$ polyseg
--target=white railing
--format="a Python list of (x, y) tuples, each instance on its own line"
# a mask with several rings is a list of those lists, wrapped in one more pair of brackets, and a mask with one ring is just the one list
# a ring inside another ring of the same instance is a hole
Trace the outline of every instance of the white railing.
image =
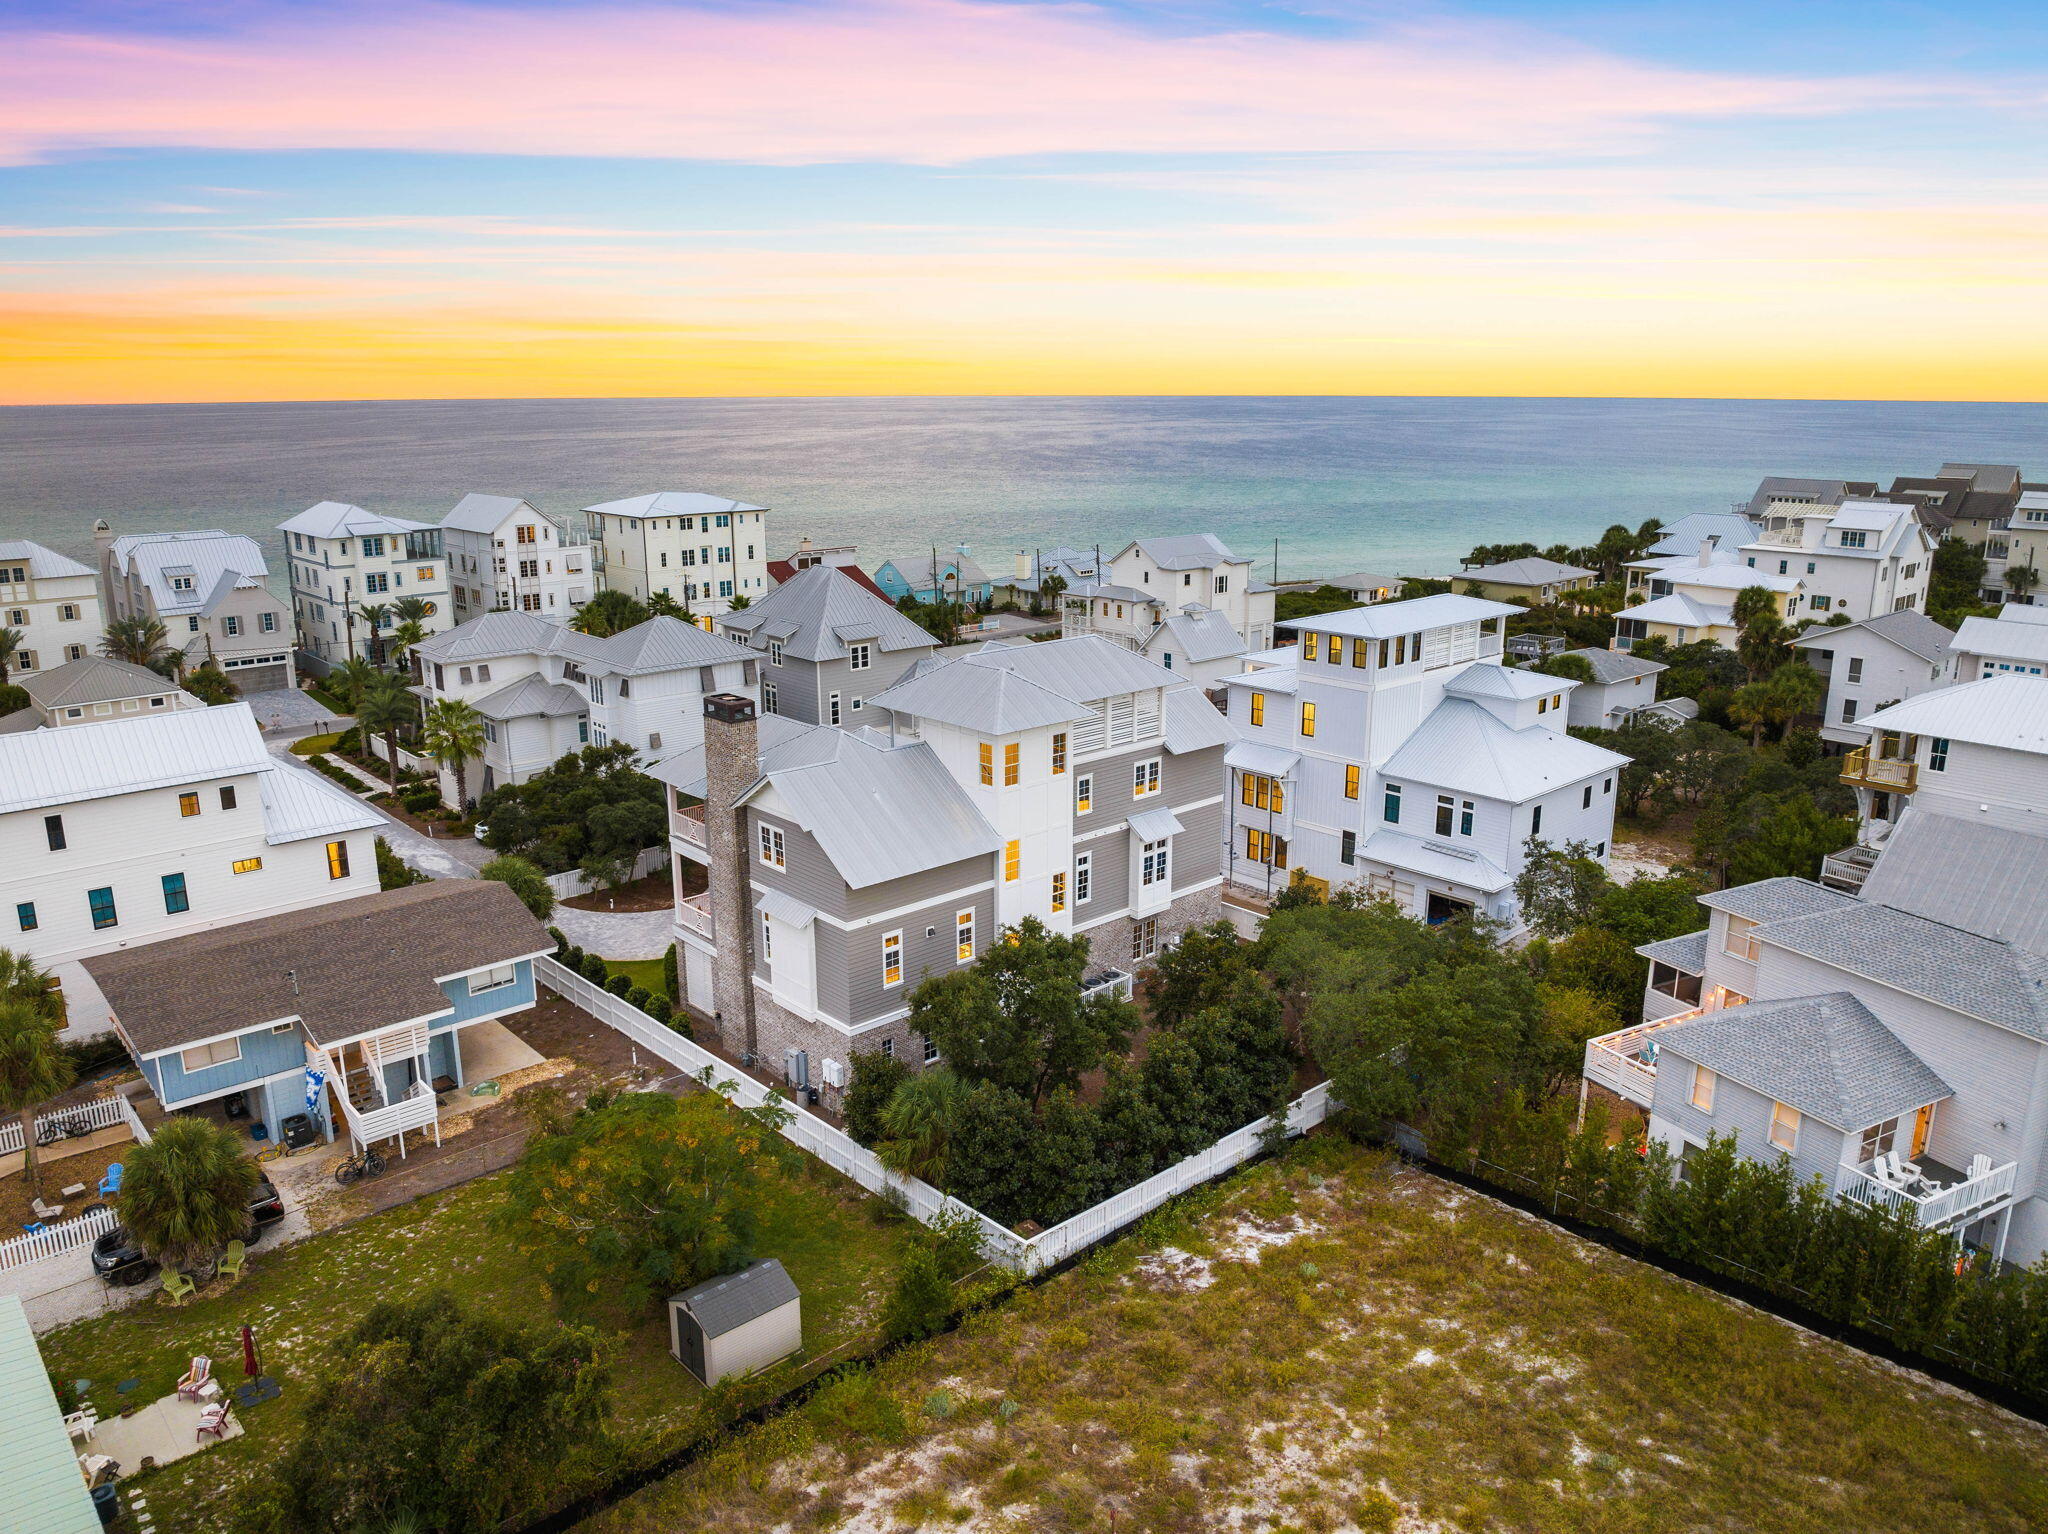
[(2011, 1195), (2016, 1183), (2017, 1163), (2006, 1163), (1965, 1181), (1924, 1194), (1915, 1194), (1882, 1181), (1855, 1166), (1844, 1165), (1838, 1195), (1856, 1202), (1911, 1213), (1922, 1227), (1941, 1230), (1966, 1221), (1977, 1213)]
[(670, 821), (670, 828), (680, 842), (698, 851), (708, 853), (709, 847), (704, 806), (692, 806), (672, 814)]
[[(635, 1044), (693, 1076), (710, 1070), (713, 1089), (742, 1106), (759, 1107), (773, 1100), (790, 1116), (780, 1133), (867, 1189), (898, 1200), (913, 1217), (930, 1224), (943, 1213), (971, 1216), (980, 1226), (985, 1252), (994, 1260), (1027, 1276), (1057, 1263), (1090, 1244), (1130, 1224), (1167, 1201), (1256, 1156), (1274, 1122), (1268, 1117), (1241, 1128), (1200, 1152), (1032, 1238), (1024, 1238), (921, 1180), (890, 1171), (864, 1146), (666, 1026), (547, 957), (534, 963), (539, 981), (633, 1040)], [(1327, 1084), (1318, 1084), (1288, 1106), (1284, 1133), (1297, 1135), (1324, 1121), (1331, 1107)]]
[[(40, 1132), (46, 1125), (75, 1125), (92, 1132), (122, 1123), (126, 1099), (115, 1095), (70, 1108), (55, 1110), (39, 1115), (36, 1120), (40, 1144)], [(0, 1156), (23, 1150), (22, 1126), (18, 1118), (11, 1118), (0, 1126)], [(140, 1134), (137, 1138), (146, 1139), (146, 1134)]]
[(35, 1261), (88, 1245), (116, 1226), (119, 1218), (113, 1209), (105, 1208), (89, 1214), (50, 1226), (42, 1232), (22, 1235), (0, 1243), (0, 1270)]
[(366, 1145), (376, 1143), (407, 1130), (437, 1126), (438, 1106), (435, 1095), (425, 1082), (415, 1082), (410, 1090), (397, 1101), (372, 1109), (358, 1109), (344, 1094), (341, 1098), (346, 1119), (355, 1139)]
[(684, 899), (675, 906), (676, 918), (679, 924), (708, 938), (713, 936), (713, 925), (708, 894)]
[(1705, 1009), (1697, 1007), (1660, 1019), (1633, 1026), (1586, 1041), (1582, 1073), (1585, 1078), (1646, 1109), (1652, 1104), (1656, 1077), (1656, 1066), (1639, 1058), (1639, 1050), (1659, 1029), (1700, 1016)]
[(124, 1094), (117, 1094), (116, 1099), (120, 1106), (122, 1116), (127, 1123), (133, 1137), (137, 1143), (146, 1144), (150, 1142), (153, 1136), (136, 1111), (130, 1098)]

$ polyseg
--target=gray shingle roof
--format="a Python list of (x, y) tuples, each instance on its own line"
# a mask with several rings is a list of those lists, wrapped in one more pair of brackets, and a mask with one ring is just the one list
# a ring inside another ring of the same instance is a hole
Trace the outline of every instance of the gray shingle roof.
[(1836, 635), (1863, 628), (1904, 649), (1932, 665), (1943, 662), (1957, 634), (1919, 611), (1902, 609), (1881, 614), (1859, 622), (1842, 625), (1818, 625), (1792, 641), (1796, 645), (1818, 647), (1829, 645)]
[(1593, 670), (1595, 684), (1605, 685), (1662, 672), (1668, 668), (1665, 663), (1637, 657), (1629, 652), (1590, 647), (1585, 647), (1566, 652), (1586, 661)]
[(1706, 952), (1709, 933), (1704, 929), (1698, 932), (1638, 946), (1634, 952), (1651, 961), (1665, 964), (1694, 975), (1702, 975), (1706, 966)]
[(1895, 825), (1862, 888), (1862, 898), (1988, 937), (2003, 939), (2033, 953), (2048, 952), (2048, 838), (1908, 806)]
[(435, 979), (512, 961), (553, 947), (544, 930), (507, 886), (492, 880), (445, 880), (358, 897), (84, 959), (127, 1039), (145, 1055), (295, 1016), (317, 1042), (333, 1042), (452, 1008)]
[[(47, 670), (18, 677), (18, 682), (38, 706), (44, 709), (180, 693), (176, 684), (153, 670), (124, 661), (88, 656)], [(177, 701), (181, 704), (196, 701), (182, 696)]]
[(721, 632), (764, 648), (769, 638), (779, 642), (785, 654), (811, 662), (845, 659), (849, 642), (871, 642), (882, 652), (929, 651), (937, 644), (929, 633), (838, 567), (820, 564), (799, 572), (740, 612), (725, 614), (718, 621)]
[(1953, 1095), (1949, 1087), (1854, 995), (1837, 992), (1731, 1006), (1657, 1031), (1659, 1055), (1672, 1054), (1702, 1066), (1837, 1129), (1853, 1133)]
[(801, 1297), (797, 1288), (777, 1259), (759, 1259), (738, 1273), (710, 1280), (671, 1298), (673, 1303), (681, 1304), (697, 1322), (706, 1337), (720, 1337)]
[(1848, 907), (1770, 922), (1758, 928), (1760, 940), (2037, 1039), (2048, 1040), (2048, 962), (2007, 942), (1986, 937), (1887, 906), (1852, 900)]
[(1700, 904), (1760, 923), (1856, 906), (1857, 898), (1824, 887), (1812, 881), (1788, 876), (1764, 880), (1702, 895)]

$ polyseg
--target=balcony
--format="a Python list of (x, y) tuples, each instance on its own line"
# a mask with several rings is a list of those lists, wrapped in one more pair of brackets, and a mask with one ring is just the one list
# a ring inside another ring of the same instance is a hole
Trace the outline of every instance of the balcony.
[(1871, 757), (1868, 747), (1853, 749), (1845, 756), (1841, 779), (1844, 783), (1883, 792), (1912, 793), (1917, 785), (1917, 764), (1910, 760), (1897, 760)]
[(1601, 1086), (1632, 1103), (1647, 1109), (1652, 1103), (1656, 1078), (1657, 1030), (1698, 1017), (1705, 1009), (1698, 1008), (1587, 1040), (1582, 1074), (1587, 1081)]
[(1859, 893), (1879, 854), (1879, 849), (1871, 846), (1857, 845), (1823, 857), (1819, 880), (1824, 886), (1849, 894)]
[(709, 892), (681, 900), (675, 905), (676, 921), (679, 926), (709, 939), (713, 936), (712, 916)]
[(1837, 1190), (1840, 1197), (1858, 1203), (1907, 1212), (1922, 1228), (1954, 1232), (2010, 1202), (2016, 1182), (2016, 1163), (1993, 1166), (1989, 1157), (1978, 1155), (1967, 1173), (1946, 1167), (1923, 1156), (1917, 1166), (1908, 1165), (1908, 1175), (1898, 1181), (1885, 1176), (1875, 1162), (1843, 1166)]
[(705, 825), (705, 805), (699, 804), (671, 813), (670, 829), (680, 842), (702, 854), (702, 860), (708, 862), (709, 856), (708, 836)]

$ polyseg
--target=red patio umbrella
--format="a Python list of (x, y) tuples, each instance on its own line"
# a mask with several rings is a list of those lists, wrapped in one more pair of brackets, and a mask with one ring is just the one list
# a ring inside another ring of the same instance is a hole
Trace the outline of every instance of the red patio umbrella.
[(241, 1328), (241, 1338), (245, 1376), (253, 1380), (261, 1373), (260, 1356), (254, 1331), (251, 1326), (244, 1324)]

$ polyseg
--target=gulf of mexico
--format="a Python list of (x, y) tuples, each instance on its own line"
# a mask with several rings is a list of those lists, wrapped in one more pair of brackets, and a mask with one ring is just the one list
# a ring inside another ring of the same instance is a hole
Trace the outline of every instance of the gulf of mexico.
[(705, 489), (770, 505), (774, 553), (800, 538), (860, 544), (864, 561), (964, 543), (991, 572), (1007, 570), (1017, 552), (1059, 543), (1114, 549), (1138, 534), (1212, 530), (1267, 568), (1277, 539), (1283, 578), (1364, 568), (1441, 573), (1478, 542), (1585, 542), (1609, 524), (1727, 508), (1768, 472), (1868, 479), (1932, 472), (1943, 461), (2007, 462), (2038, 472), (2048, 433), (2048, 406), (2033, 404), (1429, 398), (1028, 398), (700, 399), (368, 402), (0, 409), (0, 537), (25, 537), (82, 555), (98, 516), (122, 531), (218, 526), (253, 534), (275, 549), (275, 523), (321, 498), (435, 522), (468, 490), (517, 494), (554, 513), (653, 489)]

